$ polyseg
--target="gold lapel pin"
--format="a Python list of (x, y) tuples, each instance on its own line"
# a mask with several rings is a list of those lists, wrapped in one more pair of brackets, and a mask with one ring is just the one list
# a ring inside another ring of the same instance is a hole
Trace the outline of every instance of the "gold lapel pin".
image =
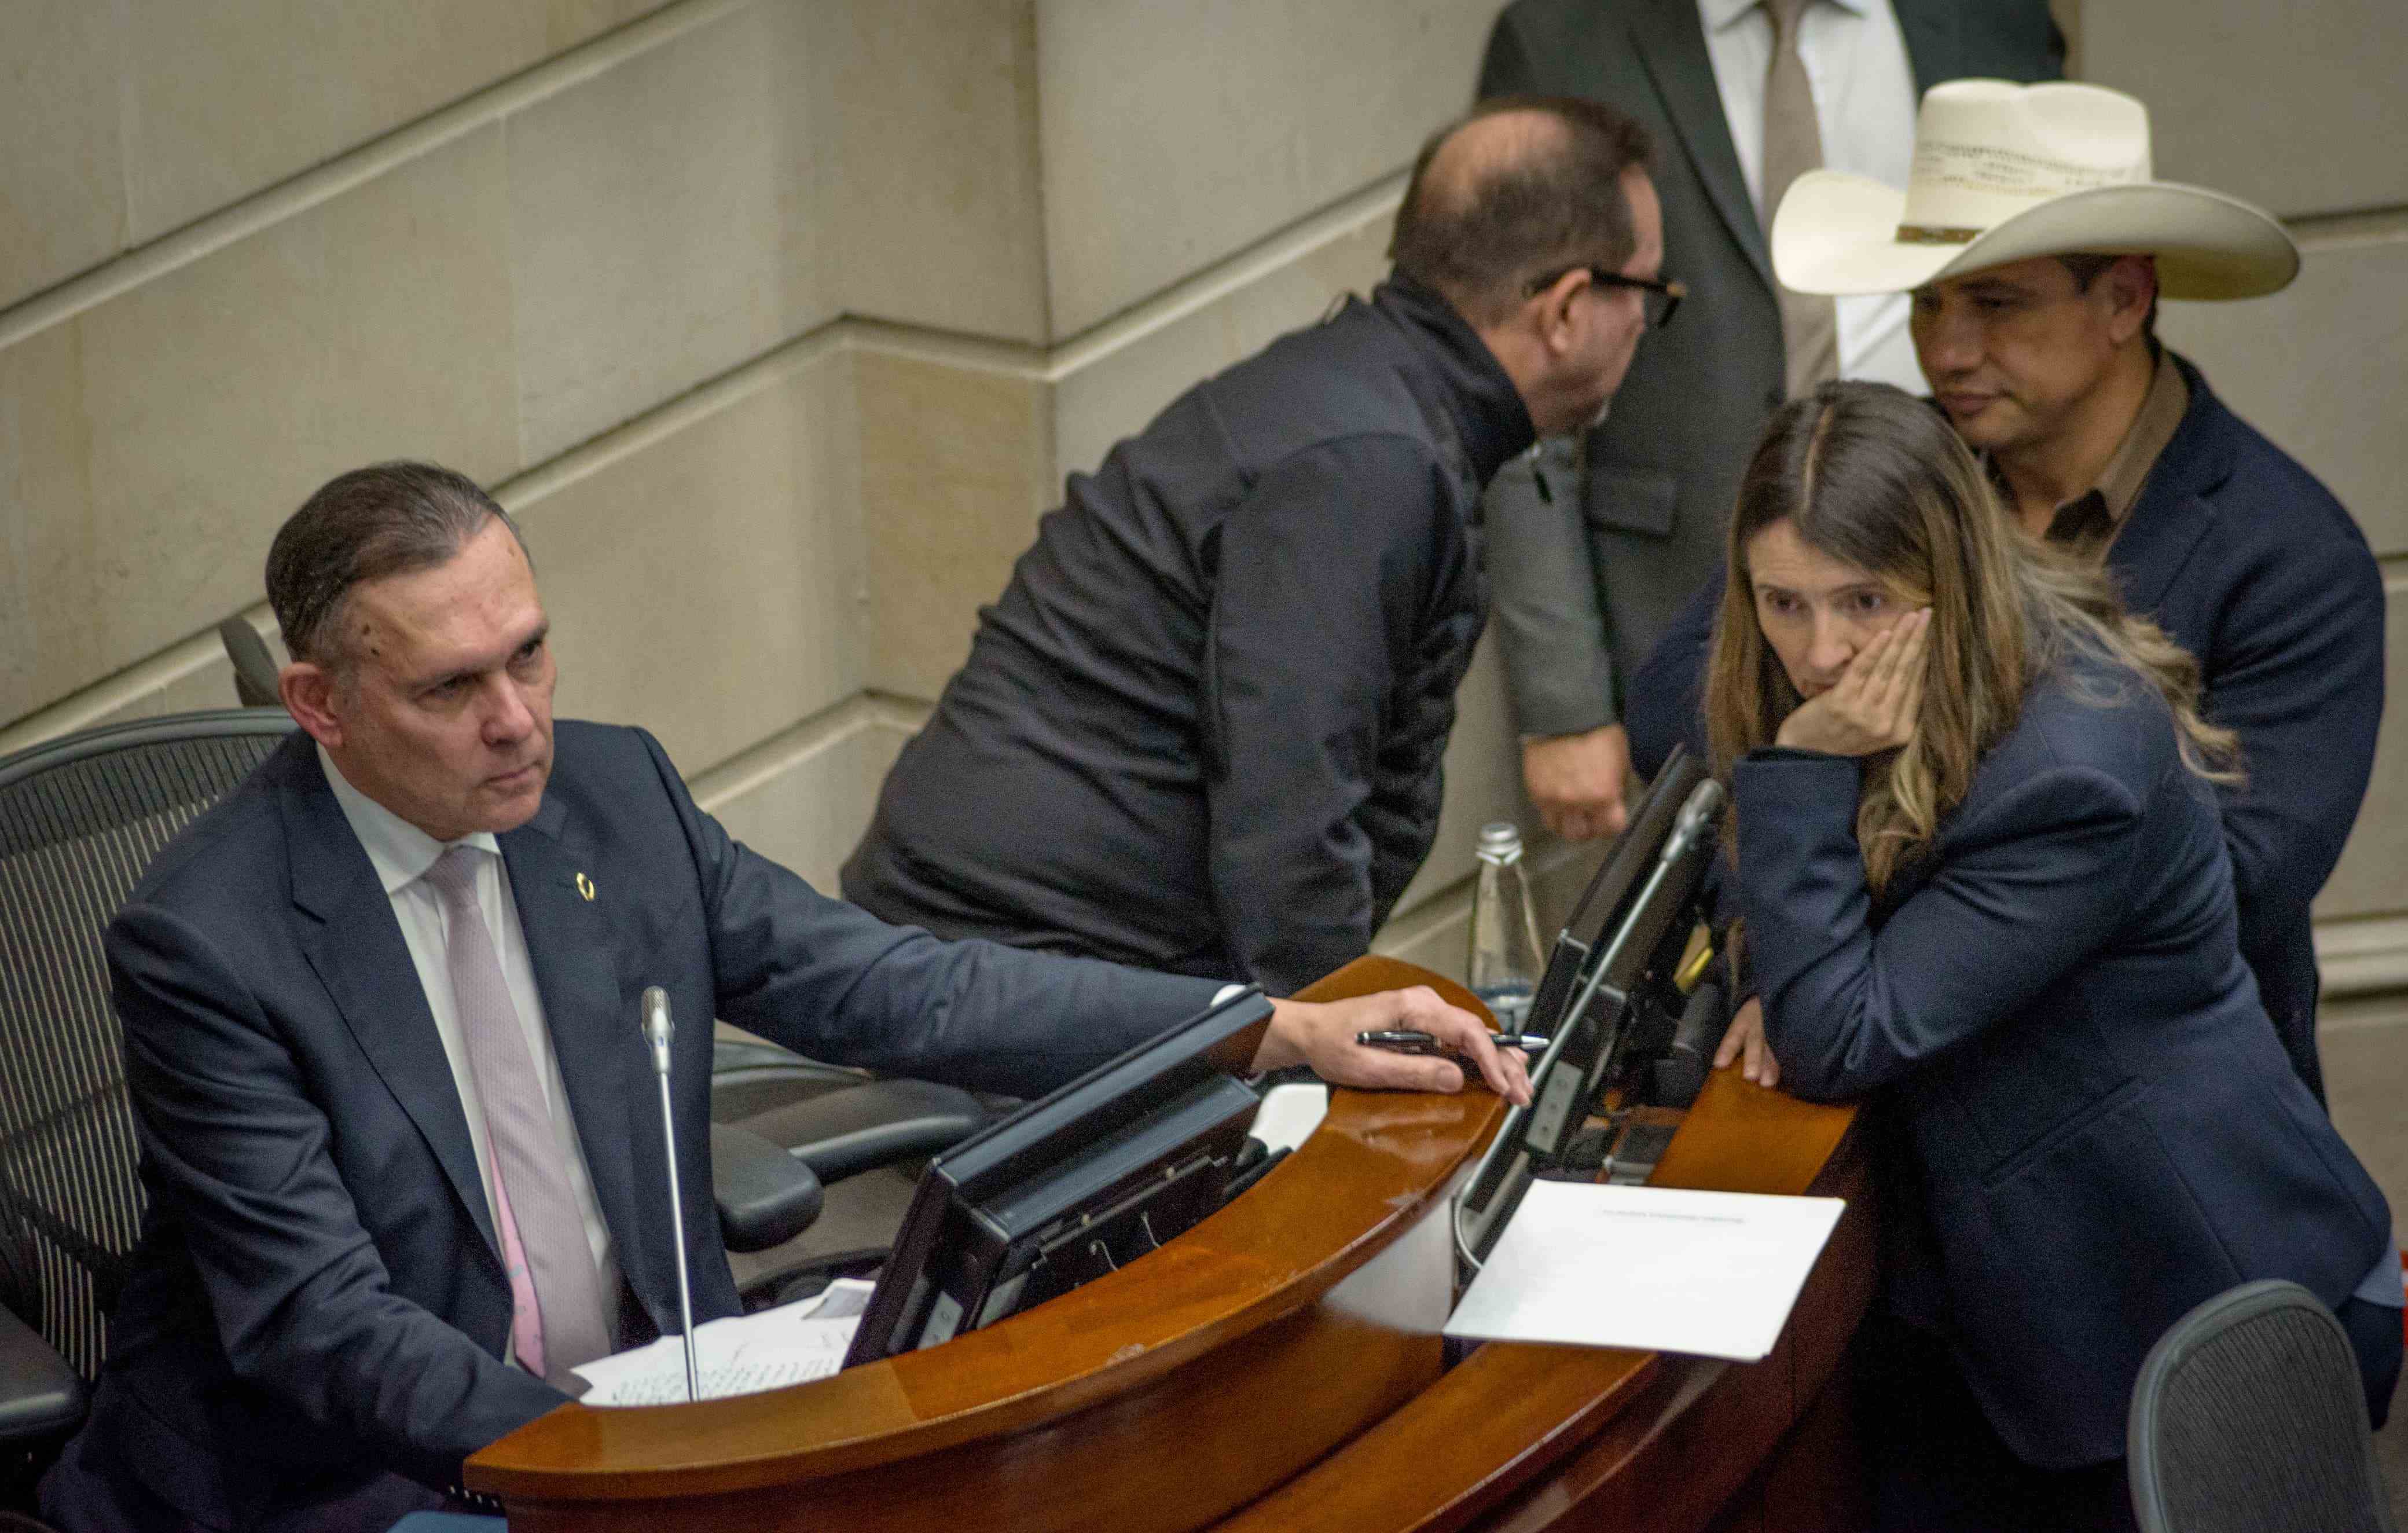
[(575, 886), (584, 900), (591, 902), (595, 898), (595, 886), (586, 873), (580, 871), (575, 874)]

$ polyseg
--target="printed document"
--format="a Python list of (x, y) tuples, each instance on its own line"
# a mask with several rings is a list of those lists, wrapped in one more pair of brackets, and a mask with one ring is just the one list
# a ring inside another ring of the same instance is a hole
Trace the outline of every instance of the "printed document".
[[(696, 1326), (695, 1337), (702, 1398), (716, 1398), (755, 1393), (830, 1376), (838, 1371), (874, 1285), (866, 1282), (839, 1279), (816, 1297), (745, 1316), (724, 1318)], [(682, 1338), (667, 1335), (641, 1348), (606, 1357), (573, 1369), (593, 1386), (580, 1401), (588, 1406), (627, 1406), (683, 1403), (689, 1398)]]
[(1770, 1352), (1807, 1277), (1844, 1207), (1843, 1200), (1541, 1181), (1534, 1182), (1443, 1330), (1450, 1337), (1620, 1347), (1756, 1361)]

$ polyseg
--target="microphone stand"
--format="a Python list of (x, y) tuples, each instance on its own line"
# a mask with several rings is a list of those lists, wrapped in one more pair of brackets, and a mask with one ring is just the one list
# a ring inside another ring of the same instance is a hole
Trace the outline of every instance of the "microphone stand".
[(694, 1344), (694, 1323), (687, 1254), (685, 1246), (670, 1091), (669, 1044), (674, 1031), (665, 989), (657, 986), (646, 988), (641, 996), (644, 1033), (651, 1048), (654, 1071), (658, 1080), (667, 1172), (689, 1402), (701, 1398)]

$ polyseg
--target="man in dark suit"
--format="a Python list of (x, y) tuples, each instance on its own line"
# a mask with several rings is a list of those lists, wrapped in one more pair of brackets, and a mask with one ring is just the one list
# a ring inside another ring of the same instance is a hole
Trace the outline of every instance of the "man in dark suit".
[[(724, 1016), (821, 1057), (1022, 1095), (1046, 1091), (1208, 1005), (1217, 984), (929, 938), (834, 902), (737, 843), (694, 804), (658, 745), (640, 731), (553, 720), (548, 625), (516, 528), (469, 480), (423, 465), (389, 464), (341, 476), (316, 494), (278, 535), (266, 582), (294, 659), (280, 688), (302, 731), (163, 852), (109, 929), (107, 944), (150, 1201), (89, 1423), (44, 1483), (45, 1514), (72, 1530), (383, 1528), (406, 1510), (440, 1504), (467, 1454), (563, 1402), (574, 1366), (678, 1325), (677, 1280), (661, 1139), (629, 1131), (655, 1090), (635, 1018), (643, 988), (665, 986), (675, 1016), (677, 1154), (697, 1320), (738, 1311), (709, 1192), (710, 1019)], [(1353, 1031), (1402, 1020), (1446, 1034), (1517, 1098), (1527, 1089), (1469, 1017), (1422, 991), (1322, 1008), (1282, 1003), (1255, 1062), (1364, 1083), (1459, 1087), (1456, 1067), (1357, 1049)]]
[[(2025, 89), (1966, 79), (1928, 93), (1918, 132), (1917, 175), (1904, 193), (1827, 172), (1799, 179), (1774, 226), (1775, 268), (1791, 286), (1816, 292), (1911, 287), (1914, 345), (1939, 408), (1988, 464), (1993, 480), (2026, 531), (2111, 571), (2128, 608), (2151, 618), (2200, 664), (2209, 720), (2238, 734), (2249, 781), (2221, 790), (2243, 955), (2296, 1071), (2321, 1097), (2311, 903), (2337, 862), (2366, 791), (2383, 708), (2385, 613), (2379, 569), (2349, 513), (2307, 470), (2221, 405), (2197, 368), (2155, 340), (2157, 299), (2236, 300), (2275, 292), (2294, 279), (2300, 256), (2282, 226), (2263, 211), (2210, 191), (2153, 181), (2145, 108), (2115, 92), (2072, 84)], [(1686, 609), (1636, 681), (1629, 721), (1636, 763), (1651, 772), (1695, 719), (1696, 685), (1721, 587), (1719, 579)], [(1778, 1077), (1744, 1011), (1726, 1040), (1754, 1078)], [(1971, 172), (2005, 162), (2024, 167), (2021, 185)]]
[[(1694, 294), (1676, 322), (1641, 351), (1608, 415), (1581, 439), (1555, 438), (1500, 472), (1486, 503), (1495, 614), (1523, 750), (1525, 785), (1550, 828), (1573, 839), (1608, 835), (1620, 826), (1628, 749), (1620, 721), (1630, 680), (1681, 604), (1720, 566), (1722, 533), (1743, 463), (1767, 411), (1791, 393), (1833, 375), (1914, 385), (1901, 299), (1854, 295), (1823, 311), (1820, 354), (1789, 356), (1784, 332), (1799, 335), (1799, 305), (1779, 296), (1760, 217), (1799, 163), (1830, 165), (1903, 182), (1917, 94), (1936, 81), (1970, 75), (2036, 80), (2059, 74), (2063, 49), (2043, 0), (1514, 0), (1497, 20), (1480, 74), (1480, 95), (1570, 95), (1608, 102), (1635, 116), (1661, 147), (1652, 168), (1664, 210), (1665, 268)], [(1803, 125), (1784, 136), (1784, 79), (1808, 93), (1820, 152), (1804, 154)], [(1782, 22), (1796, 31), (1784, 58)]]

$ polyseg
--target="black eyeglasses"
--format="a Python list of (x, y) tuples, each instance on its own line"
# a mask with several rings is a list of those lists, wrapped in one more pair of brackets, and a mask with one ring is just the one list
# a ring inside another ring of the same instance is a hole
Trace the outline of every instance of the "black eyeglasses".
[(1684, 284), (1677, 280), (1639, 279), (1597, 266), (1574, 266), (1562, 269), (1530, 281), (1526, 288), (1526, 296), (1535, 295), (1550, 287), (1572, 271), (1584, 270), (1598, 286), (1635, 289), (1641, 292), (1645, 324), (1653, 330), (1668, 326), (1687, 292)]

